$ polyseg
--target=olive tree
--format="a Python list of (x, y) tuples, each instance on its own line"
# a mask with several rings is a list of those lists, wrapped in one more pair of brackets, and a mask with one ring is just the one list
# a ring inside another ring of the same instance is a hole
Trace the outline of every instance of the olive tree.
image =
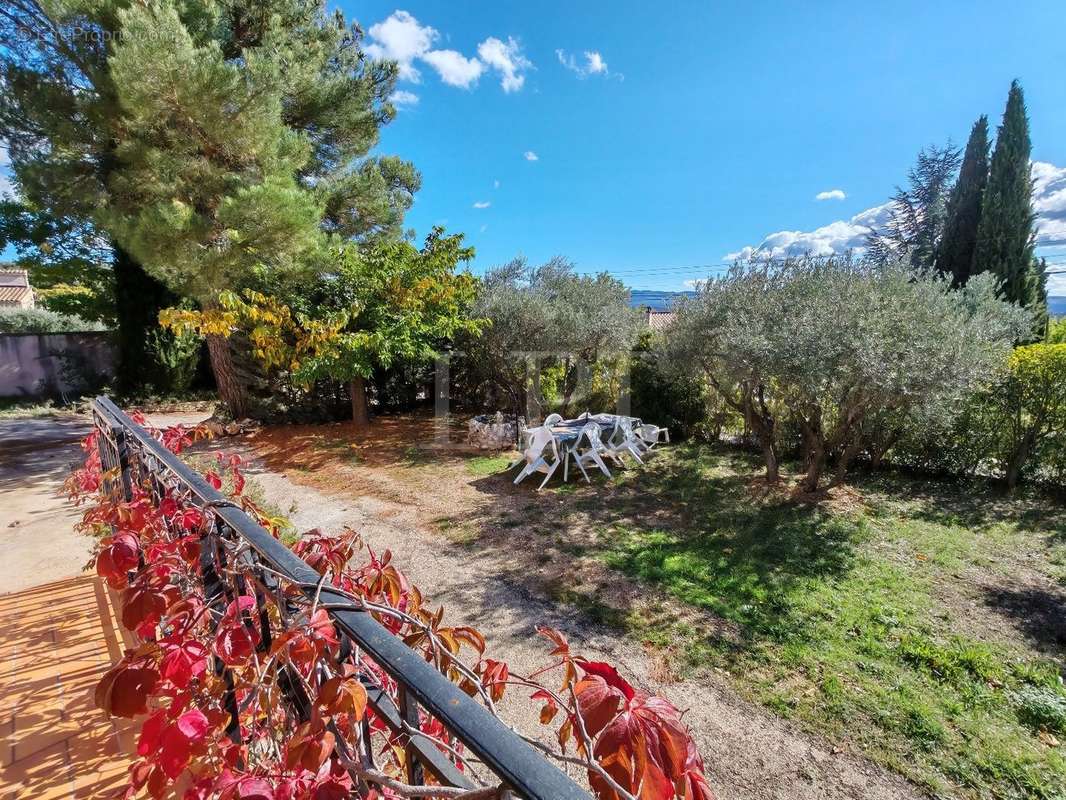
[(1015, 340), (1030, 330), (1029, 313), (996, 299), (994, 279), (984, 276), (955, 291), (940, 277), (918, 276), (903, 264), (878, 265), (845, 257), (738, 264), (725, 276), (704, 282), (697, 296), (681, 304), (670, 347), (673, 357), (702, 370), (726, 403), (740, 413), (762, 447), (769, 481), (778, 479), (779, 422), (785, 417), (802, 432), (805, 474), (800, 486), (807, 491), (816, 490), (831, 458), (836, 460), (835, 482), (843, 481), (848, 466), (868, 442), (863, 431), (871, 432), (886, 415), (905, 420), (910, 412), (949, 405), (990, 381), (1004, 362)]
[(530, 393), (540, 408), (545, 402), (541, 376), (550, 371), (557, 390), (559, 407), (567, 410), (597, 367), (630, 351), (640, 332), (640, 313), (629, 305), (629, 290), (618, 280), (604, 273), (594, 276), (578, 275), (571, 261), (559, 256), (533, 268), (521, 257), (486, 273), (471, 313), (476, 318), (488, 320), (480, 335), (461, 344), (466, 353), (463, 370), (467, 384), (489, 384), (505, 394), (517, 416)]

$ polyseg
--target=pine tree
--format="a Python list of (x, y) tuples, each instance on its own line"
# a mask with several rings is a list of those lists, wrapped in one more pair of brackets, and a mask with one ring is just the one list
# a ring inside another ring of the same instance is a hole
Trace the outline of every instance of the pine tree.
[(935, 265), (938, 271), (951, 279), (955, 288), (964, 285), (970, 276), (981, 212), (982, 199), (988, 179), (988, 158), (989, 146), (987, 117), (982, 115), (973, 125), (964, 153), (959, 175), (947, 203), (947, 218), (937, 252)]
[[(132, 274), (161, 279), (168, 289), (208, 307), (223, 289), (237, 288), (250, 273), (310, 268), (326, 236), (355, 239), (400, 237), (403, 217), (421, 181), (415, 168), (401, 159), (369, 157), (381, 127), (396, 115), (388, 100), (396, 81), (396, 65), (368, 60), (361, 51), (361, 30), (325, 8), (325, 0), (170, 0), (133, 4), (120, 0), (71, 3), (58, 0), (8, 0), (0, 10), (0, 136), (9, 141), (17, 185), (35, 206), (60, 216), (75, 215), (92, 222), (113, 247), (116, 279)], [(224, 339), (208, 340), (216, 381), (233, 414), (244, 413), (244, 394)], [(119, 304), (146, 294), (116, 289)], [(127, 361), (127, 374), (141, 365)]]
[(991, 161), (988, 184), (985, 190), (971, 273), (992, 272), (1001, 280), (1001, 294), (1007, 300), (1029, 308), (1039, 308), (1043, 282), (1034, 261), (1034, 227), (1035, 215), (1032, 204), (1032, 186), (1030, 170), (1031, 141), (1023, 91), (1016, 79), (1011, 86)]
[(945, 147), (933, 145), (924, 148), (919, 152), (916, 163), (908, 172), (908, 188), (897, 187), (893, 200), (891, 216), (884, 229), (870, 234), (867, 243), (867, 256), (879, 262), (894, 261), (905, 257), (916, 271), (924, 272), (933, 266), (947, 215), (947, 201), (950, 183), (958, 168), (960, 151), (949, 142)]
[[(36, 230), (46, 232), (39, 242), (28, 236), (13, 242), (26, 262), (34, 261), (33, 249), (39, 249), (44, 282), (50, 284), (53, 274), (75, 284), (89, 281), (67, 274), (70, 260), (57, 261), (52, 254), (70, 251), (67, 232), (77, 230), (81, 239), (100, 251), (94, 267), (107, 269), (106, 293), (115, 297), (115, 315), (118, 323), (119, 389), (130, 390), (166, 383), (162, 368), (146, 345), (147, 327), (153, 327), (161, 304), (177, 299), (114, 242), (97, 217), (106, 202), (107, 186), (116, 163), (113, 153), (117, 135), (117, 103), (106, 60), (118, 29), (117, 11), (126, 4), (120, 0), (92, 3), (61, 3), (56, 0), (8, 0), (0, 5), (0, 140), (6, 142), (20, 199), (37, 217)], [(14, 205), (6, 207), (4, 214), (22, 214)]]

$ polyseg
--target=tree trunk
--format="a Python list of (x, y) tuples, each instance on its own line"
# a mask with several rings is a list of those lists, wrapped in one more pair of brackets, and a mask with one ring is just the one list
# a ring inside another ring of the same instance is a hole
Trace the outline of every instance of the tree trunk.
[(779, 482), (779, 462), (772, 439), (769, 443), (764, 442), (762, 447), (763, 455), (766, 465), (766, 481), (771, 484)]
[(808, 453), (807, 470), (804, 478), (801, 482), (802, 489), (810, 494), (817, 490), (820, 479), (825, 463), (825, 451), (824, 444), (819, 437), (810, 444)]
[(364, 431), (369, 429), (370, 423), (365, 381), (364, 377), (356, 376), (350, 382), (350, 390), (353, 422), (357, 430)]
[(766, 403), (761, 386), (756, 388), (747, 385), (742, 387), (742, 395), (739, 403), (732, 400), (719, 389), (724, 400), (742, 413), (746, 425), (755, 435), (762, 451), (766, 466), (766, 480), (770, 485), (779, 481), (779, 461), (776, 449), (774, 419)]
[(1029, 451), (1029, 446), (1028, 437), (1024, 437), (1022, 441), (1013, 449), (1006, 468), (1006, 481), (1008, 490), (1013, 492), (1017, 486), (1020, 478), (1021, 470), (1028, 459)]
[(158, 313), (163, 308), (177, 304), (180, 299), (162, 284), (144, 271), (143, 267), (121, 248), (114, 245), (112, 262), (114, 278), (115, 304), (118, 327), (117, 341), (118, 349), (117, 381), (119, 390), (125, 393), (136, 392), (151, 386), (157, 391), (166, 392), (171, 389), (171, 377), (148, 345), (150, 331), (158, 329)]
[(835, 475), (831, 485), (834, 486), (842, 485), (845, 479), (847, 470), (850, 465), (861, 449), (862, 441), (860, 436), (856, 435), (848, 445), (843, 450), (838, 460), (836, 467)]
[(206, 338), (213, 373), (220, 398), (227, 408), (231, 416), (236, 420), (247, 416), (248, 406), (247, 392), (237, 373), (230, 344), (226, 337), (209, 334)]
[(816, 409), (811, 413), (809, 421), (801, 418), (801, 425), (804, 435), (806, 455), (806, 473), (800, 485), (803, 490), (809, 493), (816, 491), (825, 464), (826, 452), (825, 434), (822, 424), (821, 409)]

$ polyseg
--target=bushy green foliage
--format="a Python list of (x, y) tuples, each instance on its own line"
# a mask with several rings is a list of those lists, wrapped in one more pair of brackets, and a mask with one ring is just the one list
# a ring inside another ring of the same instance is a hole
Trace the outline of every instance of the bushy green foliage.
[[(392, 156), (371, 156), (381, 127), (396, 115), (388, 100), (396, 81), (397, 65), (368, 59), (362, 49), (362, 31), (320, 0), (253, 0), (140, 3), (112, 0), (91, 3), (13, 0), (10, 13), (0, 14), (0, 59), (5, 73), (0, 97), (0, 137), (9, 143), (16, 184), (34, 211), (88, 231), (86, 240), (112, 253), (124, 353), (140, 368), (147, 357), (138, 309), (154, 321), (159, 306), (150, 307), (158, 292), (138, 291), (145, 269), (183, 297), (211, 303), (220, 290), (241, 288), (256, 270), (292, 271), (318, 268), (328, 240), (397, 238), (421, 177), (410, 164)], [(210, 350), (218, 384), (234, 412), (244, 403), (229, 352), (215, 343)], [(40, 251), (58, 240), (50, 235), (36, 245)]]
[(355, 383), (361, 388), (378, 371), (402, 364), (430, 361), (444, 344), (460, 332), (477, 335), (481, 321), (469, 315), (477, 280), (467, 272), (457, 272), (458, 263), (472, 257), (473, 249), (464, 246), (462, 234), (449, 236), (436, 227), (420, 249), (405, 241), (378, 240), (359, 248), (348, 244), (334, 250), (334, 269), (310, 281), (283, 280), (261, 285), (273, 294), (247, 289), (242, 293), (220, 292), (216, 307), (203, 310), (169, 309), (160, 314), (163, 325), (179, 335), (194, 333), (207, 336), (245, 337), (249, 350), (267, 371), (305, 391), (321, 381), (352, 382), (352, 408), (358, 422), (366, 418), (365, 400), (356, 397)]
[(999, 453), (1008, 486), (1014, 488), (1025, 469), (1034, 467), (1033, 457), (1046, 445), (1059, 445), (1066, 434), (1066, 344), (1036, 344), (1016, 348), (1009, 358), (1009, 372), (1005, 380), (990, 393), (990, 400), (998, 412), (1003, 436)]
[(958, 177), (948, 200), (943, 233), (937, 249), (935, 266), (942, 274), (951, 279), (954, 286), (963, 286), (968, 280), (973, 270), (973, 256), (981, 213), (981, 207), (988, 178), (988, 156), (989, 146), (987, 117), (983, 115), (973, 125), (965, 150)]
[[(663, 355), (664, 335), (646, 330), (632, 355), (630, 375), (631, 414), (660, 426), (670, 428), (672, 438), (684, 438), (692, 435), (706, 425), (721, 427), (721, 422), (714, 419), (709, 407), (709, 388), (701, 373), (680, 371)], [(715, 439), (718, 434), (712, 430)], [(671, 334), (667, 330), (665, 338)]]
[(99, 321), (112, 328), (116, 324), (113, 274), (108, 244), (91, 224), (75, 217), (57, 218), (36, 208), (25, 200), (0, 200), (0, 251), (11, 246), (16, 252), (14, 268), (27, 270), (39, 305), (52, 311), (93, 321)]
[(909, 266), (875, 264), (844, 259), (796, 259), (777, 264), (767, 262), (736, 265), (726, 276), (707, 280), (696, 297), (681, 303), (668, 350), (680, 370), (701, 371), (723, 400), (740, 415), (762, 446), (769, 480), (775, 479), (784, 420), (799, 426), (807, 471), (805, 487), (813, 491), (829, 458), (837, 461), (837, 480), (842, 479), (848, 463), (870, 443), (870, 431), (882, 423), (906, 426), (907, 415), (952, 406), (992, 379), (1009, 352), (1012, 342), (1027, 331), (1031, 320), (1025, 312), (995, 298), (995, 282), (989, 277), (971, 280), (964, 289), (955, 292), (945, 280), (928, 275), (916, 276)]
[(951, 183), (959, 164), (960, 154), (958, 149), (950, 144), (946, 146), (928, 146), (919, 152), (916, 163), (908, 173), (908, 188), (898, 187), (892, 199), (890, 218), (884, 227), (871, 233), (868, 238), (867, 256), (880, 263), (904, 261), (918, 271), (930, 269), (933, 265), (948, 216), (948, 205)]
[(1048, 326), (1046, 340), (1047, 344), (1066, 344), (1066, 317), (1058, 317), (1050, 320)]
[(525, 413), (527, 399), (532, 403), (531, 417), (557, 410), (565, 414), (613, 406), (620, 391), (624, 365), (620, 357), (633, 347), (641, 325), (640, 314), (629, 306), (629, 291), (620, 281), (604, 273), (594, 276), (576, 274), (573, 263), (558, 257), (534, 268), (521, 258), (487, 272), (471, 314), (489, 321), (478, 337), (465, 339), (459, 344), (464, 356), (459, 368), (466, 395), (482, 403), (492, 388), (504, 395), (508, 406), (517, 414)]
[(164, 365), (165, 369), (162, 373), (169, 385), (157, 387), (162, 392), (180, 396), (187, 393), (195, 380), (203, 343), (200, 337), (190, 332), (175, 334), (169, 331), (160, 329), (150, 332), (149, 347), (160, 364)]
[(0, 333), (15, 334), (43, 334), (98, 331), (107, 330), (100, 322), (86, 320), (41, 308), (32, 309), (0, 309)]

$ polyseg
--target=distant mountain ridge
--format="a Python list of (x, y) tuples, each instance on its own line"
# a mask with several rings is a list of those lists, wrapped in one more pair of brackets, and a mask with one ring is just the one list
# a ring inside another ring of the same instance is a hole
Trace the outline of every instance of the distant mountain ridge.
[[(661, 291), (632, 289), (630, 305), (636, 307), (648, 307), (654, 310), (663, 311), (669, 311), (677, 299), (683, 296), (691, 296), (696, 293), (689, 291)], [(1066, 296), (1049, 297), (1048, 303), (1051, 316), (1066, 316)]]
[(695, 295), (692, 291), (677, 292), (673, 291), (661, 291), (632, 289), (630, 303), (631, 307), (647, 307), (659, 311), (669, 311), (679, 297)]

